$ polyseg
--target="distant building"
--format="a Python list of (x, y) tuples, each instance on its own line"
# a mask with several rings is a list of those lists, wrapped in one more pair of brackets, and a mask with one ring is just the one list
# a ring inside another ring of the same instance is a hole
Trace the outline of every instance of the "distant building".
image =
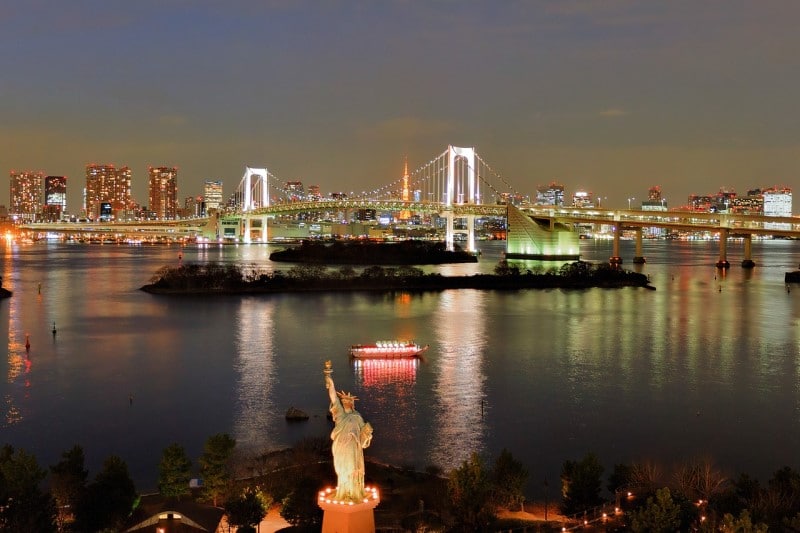
[(536, 204), (540, 205), (563, 206), (564, 202), (564, 185), (553, 182), (546, 186), (539, 186), (537, 189)]
[(763, 213), (765, 216), (788, 217), (792, 217), (792, 191), (788, 188), (772, 188), (762, 190), (763, 200)]
[(131, 171), (129, 167), (125, 166), (118, 169), (112, 164), (101, 165), (89, 164), (86, 168), (85, 212), (87, 217), (96, 220), (100, 217), (101, 203), (107, 203), (111, 204), (112, 217), (118, 220), (126, 220), (133, 216), (134, 206), (131, 191)]
[[(666, 199), (662, 196), (660, 186), (653, 186), (648, 191), (648, 199), (642, 202), (640, 207), (642, 211), (667, 211)], [(645, 227), (643, 230), (647, 236), (658, 237), (666, 233), (665, 228), (651, 227)]]
[(212, 181), (205, 181), (204, 187), (203, 198), (204, 208), (201, 213), (204, 217), (211, 212), (220, 210), (223, 204), (223, 184), (222, 180), (216, 180)]
[(42, 212), (43, 182), (44, 176), (43, 172), (22, 171), (18, 172), (13, 169), (10, 173), (10, 212), (12, 216), (27, 221), (35, 221), (40, 219)]
[(199, 217), (203, 216), (204, 210), (203, 196), (200, 195), (196, 196), (187, 196), (184, 200), (184, 204), (183, 208), (179, 210), (179, 216), (182, 218)]
[(307, 192), (307, 199), (310, 201), (318, 201), (322, 199), (322, 195), (321, 194), (319, 185), (309, 185)]
[(173, 220), (177, 218), (178, 205), (177, 184), (178, 169), (175, 167), (148, 167), (149, 181), (149, 209), (151, 216), (157, 220)]
[(666, 199), (662, 195), (660, 186), (653, 186), (648, 191), (648, 199), (641, 203), (641, 210), (650, 211), (667, 211), (667, 206)]
[(284, 192), (288, 201), (293, 202), (303, 201), (305, 198), (305, 193), (303, 185), (301, 181), (290, 181), (285, 183), (284, 188)]
[(707, 212), (721, 212), (726, 213), (731, 211), (736, 202), (737, 195), (735, 191), (728, 191), (724, 189), (720, 189), (718, 193), (714, 195), (690, 195), (688, 199), (688, 206), (690, 211)]
[(572, 197), (572, 206), (580, 208), (588, 208), (593, 207), (593, 196), (591, 192), (580, 190), (576, 190)]
[(59, 221), (66, 212), (66, 194), (67, 178), (64, 176), (46, 176), (44, 182), (44, 193), (45, 197), (44, 214), (45, 220), (52, 222)]
[(759, 215), (763, 214), (764, 198), (761, 189), (752, 189), (754, 190), (749, 190), (745, 196), (738, 196), (733, 199), (730, 209), (732, 213), (750, 215)]

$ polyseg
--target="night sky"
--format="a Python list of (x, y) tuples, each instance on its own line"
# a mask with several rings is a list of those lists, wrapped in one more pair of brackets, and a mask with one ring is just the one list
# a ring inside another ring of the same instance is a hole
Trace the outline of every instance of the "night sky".
[[(0, 8), (0, 168), (69, 176), (68, 212), (78, 213), (86, 163), (110, 163), (132, 167), (134, 199), (146, 205), (146, 166), (179, 166), (179, 198), (202, 193), (203, 180), (223, 179), (225, 196), (233, 192), (247, 165), (268, 168), (277, 178), (321, 185), (322, 192), (370, 190), (400, 177), (406, 155), (413, 171), (450, 145), (473, 147), (521, 193), (534, 194), (536, 186), (556, 180), (565, 184), (568, 195), (580, 187), (606, 199), (603, 205), (624, 207), (628, 197), (643, 198), (651, 185), (660, 185), (671, 207), (684, 204), (689, 193), (711, 194), (723, 187), (745, 194), (748, 188), (777, 185), (798, 188), (800, 148), (800, 2), (794, 1), (459, 1), (396, 1), (8, 0)], [(0, 189), (0, 204), (8, 205), (8, 179)]]

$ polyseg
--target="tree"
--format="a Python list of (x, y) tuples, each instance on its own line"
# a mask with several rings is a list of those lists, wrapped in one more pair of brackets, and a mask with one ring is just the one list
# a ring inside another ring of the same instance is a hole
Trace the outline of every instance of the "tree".
[(74, 520), (75, 510), (80, 500), (85, 495), (88, 472), (85, 468), (85, 461), (84, 452), (81, 446), (76, 445), (62, 453), (61, 460), (56, 464), (50, 466), (51, 477), (50, 482), (50, 490), (57, 506), (59, 527), (61, 530), (67, 524)]
[(568, 515), (589, 509), (602, 503), (600, 496), (601, 482), (601, 477), (604, 469), (596, 455), (589, 453), (580, 461), (565, 461), (562, 467), (561, 477), (562, 485), (562, 511)]
[(229, 467), (229, 461), (237, 442), (226, 433), (214, 434), (206, 440), (203, 453), (199, 459), (200, 473), (203, 480), (203, 495), (216, 506), (219, 498), (223, 495), (231, 478)]
[(460, 467), (451, 471), (448, 480), (448, 492), (452, 513), (459, 527), (465, 530), (482, 530), (495, 519), (495, 508), (490, 498), (492, 487), (491, 481), (488, 473), (481, 458), (477, 453), (473, 453), (468, 461), (464, 461)]
[(518, 504), (521, 508), (524, 503), (524, 489), (528, 479), (528, 472), (524, 467), (522, 463), (515, 459), (507, 449), (503, 449), (497, 458), (491, 473), (495, 503), (500, 506), (505, 507), (510, 509)]
[(723, 492), (728, 479), (718, 470), (717, 470), (709, 460), (701, 460), (682, 465), (675, 474), (675, 478), (679, 489), (693, 500), (703, 500), (708, 501), (711, 497)]
[(319, 484), (317, 480), (308, 476), (304, 476), (295, 484), (293, 490), (283, 499), (280, 512), (281, 516), (288, 522), (294, 526), (307, 527), (312, 527), (321, 523), (322, 519), (322, 509), (316, 504)]
[(51, 497), (40, 489), (40, 485), (46, 475), (46, 471), (40, 468), (34, 456), (22, 450), (15, 450), (11, 445), (5, 445), (0, 451), (0, 531), (51, 531), (55, 529), (55, 506)]
[(513, 264), (509, 264), (505, 259), (498, 262), (498, 263), (494, 268), (494, 274), (498, 276), (520, 276), (520, 269), (518, 265)]
[(120, 457), (112, 455), (105, 460), (102, 469), (96, 476), (93, 482), (88, 485), (85, 497), (79, 506), (76, 515), (77, 531), (96, 531), (106, 528), (119, 528), (130, 514), (137, 496), (135, 486), (129, 474), (128, 466)]
[(723, 518), (723, 523), (719, 531), (722, 531), (726, 533), (766, 533), (768, 529), (767, 525), (762, 523), (753, 524), (748, 511), (746, 509), (741, 512), (738, 518), (737, 518), (730, 514), (725, 514)]
[(252, 488), (248, 487), (240, 494), (226, 501), (225, 506), (228, 521), (231, 525), (239, 527), (253, 527), (260, 523), (266, 515), (268, 509), (271, 504), (271, 498), (269, 498), (256, 488)]
[(632, 477), (632, 468), (630, 465), (622, 464), (615, 464), (613, 472), (609, 475), (607, 488), (611, 493), (615, 493), (618, 491), (626, 489), (630, 486)]
[(631, 529), (635, 532), (640, 532), (669, 533), (679, 530), (681, 523), (680, 515), (681, 511), (680, 506), (673, 501), (669, 488), (665, 487), (657, 490), (655, 498), (649, 497), (645, 505), (631, 514)]
[(179, 498), (190, 493), (189, 482), (191, 478), (191, 462), (182, 446), (175, 442), (164, 449), (159, 466), (159, 471), (158, 488), (161, 495), (168, 498)]

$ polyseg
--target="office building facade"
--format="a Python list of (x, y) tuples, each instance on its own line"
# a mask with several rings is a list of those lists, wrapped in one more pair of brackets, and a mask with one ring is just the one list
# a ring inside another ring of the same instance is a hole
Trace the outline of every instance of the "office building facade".
[(150, 217), (159, 220), (173, 220), (177, 218), (178, 210), (178, 198), (177, 183), (178, 169), (175, 167), (148, 167), (149, 183), (149, 209)]
[(37, 221), (41, 219), (43, 202), (43, 184), (44, 176), (43, 172), (19, 171), (12, 170), (10, 173), (10, 214), (19, 220), (30, 221)]
[[(95, 164), (89, 164), (86, 168), (85, 215), (92, 220), (100, 220), (102, 204), (110, 204), (111, 219), (120, 220), (126, 220), (133, 216), (134, 205), (131, 192), (131, 171), (129, 167), (125, 166), (118, 169), (112, 164), (101, 165)], [(108, 207), (103, 209), (104, 217), (107, 217)]]

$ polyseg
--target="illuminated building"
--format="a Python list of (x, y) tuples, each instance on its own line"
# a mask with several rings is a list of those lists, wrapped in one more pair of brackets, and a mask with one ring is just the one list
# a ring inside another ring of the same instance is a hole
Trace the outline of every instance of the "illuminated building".
[(12, 216), (28, 221), (35, 221), (40, 218), (42, 210), (43, 182), (44, 176), (42, 172), (23, 171), (19, 172), (12, 170), (10, 173), (10, 211)]
[(184, 200), (184, 206), (182, 210), (179, 210), (179, 214), (180, 218), (197, 217), (203, 216), (204, 207), (203, 202), (203, 196), (187, 196)]
[(304, 189), (303, 185), (301, 181), (290, 181), (285, 183), (284, 187), (284, 191), (288, 201), (293, 202), (302, 201), (305, 196)]
[(60, 220), (62, 216), (66, 213), (66, 186), (67, 178), (64, 176), (46, 176), (44, 182), (44, 192), (45, 196), (44, 215), (45, 220), (53, 222)]
[(177, 194), (177, 179), (178, 169), (175, 167), (148, 167), (149, 181), (149, 210), (151, 217), (157, 220), (173, 220), (177, 218), (178, 201)]
[(318, 201), (322, 199), (322, 195), (321, 194), (319, 185), (309, 185), (308, 187), (307, 196), (308, 200), (313, 201)]
[(738, 196), (733, 199), (730, 209), (732, 213), (740, 214), (759, 215), (763, 214), (764, 198), (761, 189), (752, 189), (754, 190), (749, 190), (745, 196)]
[(219, 210), (223, 203), (223, 184), (222, 180), (215, 180), (213, 181), (205, 181), (203, 197), (204, 207), (203, 215), (208, 215), (210, 212)]
[(128, 219), (134, 208), (131, 192), (131, 170), (126, 165), (118, 169), (112, 164), (103, 165), (89, 164), (86, 168), (86, 181), (85, 206), (86, 216), (91, 219), (100, 219), (101, 203), (107, 203), (111, 205), (112, 216), (119, 220)]
[(555, 182), (551, 182), (548, 186), (537, 186), (536, 204), (539, 205), (563, 206), (564, 200), (564, 186)]
[(763, 200), (763, 214), (767, 216), (788, 217), (792, 217), (792, 191), (788, 188), (772, 188), (762, 190)]
[(593, 207), (593, 201), (592, 194), (593, 193), (581, 190), (577, 190), (573, 195), (572, 199), (572, 203), (573, 207), (584, 208)]
[(648, 199), (641, 203), (641, 210), (648, 211), (667, 211), (667, 204), (666, 200), (662, 195), (660, 186), (653, 186), (648, 191)]

